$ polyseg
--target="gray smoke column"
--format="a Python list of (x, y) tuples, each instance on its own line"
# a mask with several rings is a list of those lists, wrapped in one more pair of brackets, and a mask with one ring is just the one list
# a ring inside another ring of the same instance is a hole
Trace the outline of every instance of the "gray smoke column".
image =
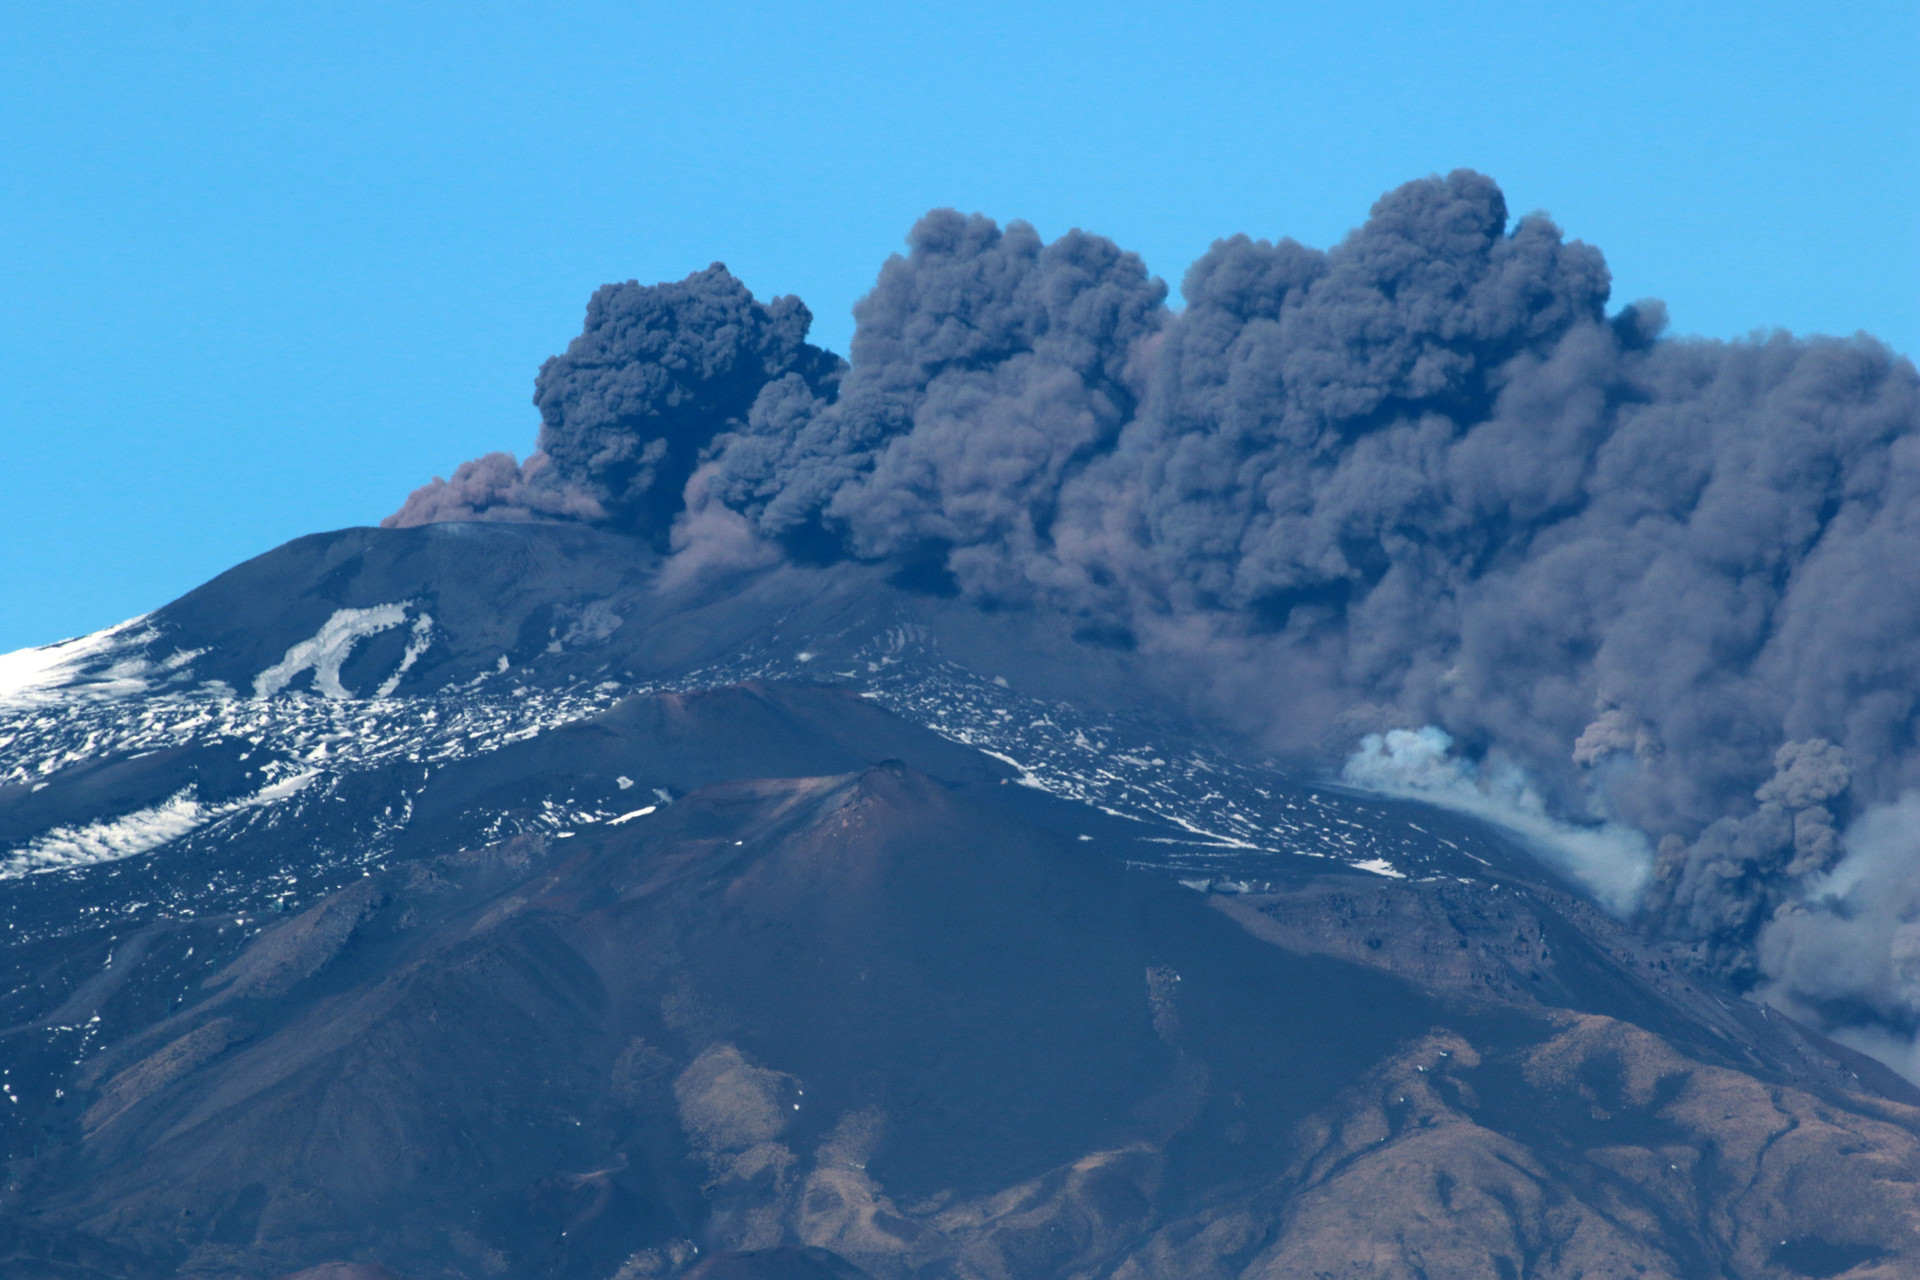
[(719, 262), (676, 283), (644, 287), (633, 281), (601, 287), (589, 301), (583, 332), (538, 372), (534, 400), (542, 421), (537, 449), (523, 465), (500, 452), (460, 465), (451, 481), (437, 479), (412, 494), (402, 509), (381, 523), (389, 528), (460, 519), (523, 520), (564, 518), (604, 521), (663, 541), (701, 451), (716, 433), (740, 421), (768, 382), (786, 377), (815, 394), (828, 394), (843, 368), (838, 358), (805, 342), (812, 316), (796, 297), (781, 297), (763, 305)]
[(917, 581), (998, 606), (1061, 610), (1089, 642), (1130, 646), (1205, 685), (1195, 693), (1281, 750), (1343, 754), (1368, 730), (1437, 725), (1473, 760), (1495, 751), (1574, 822), (1626, 821), (1662, 848), (1642, 911), (1724, 974), (1756, 981), (1759, 929), (1833, 864), (1848, 815), (1920, 785), (1914, 714), (1920, 683), (1920, 396), (1913, 367), (1868, 338), (1799, 340), (1777, 333), (1734, 343), (1665, 340), (1658, 302), (1608, 312), (1609, 278), (1601, 255), (1536, 215), (1513, 222), (1494, 183), (1467, 172), (1411, 183), (1383, 197), (1366, 223), (1329, 252), (1238, 237), (1220, 242), (1186, 274), (1184, 312), (1171, 314), (1136, 259), (1079, 232), (1043, 245), (1029, 228), (938, 212), (922, 222), (860, 309), (852, 365), (836, 401), (770, 385), (741, 431), (719, 439), (702, 500), (725, 502), (772, 542), (897, 563)]
[[(1178, 692), (1277, 750), (1339, 763), (1370, 734), (1432, 727), (1461, 766), (1447, 777), (1512, 779), (1556, 823), (1639, 832), (1658, 852), (1637, 910), (1650, 928), (1686, 944), (1713, 970), (1833, 1009), (1871, 989), (1882, 1025), (1908, 1031), (1920, 1018), (1920, 929), (1920, 892), (1881, 816), (1920, 783), (1920, 375), (1872, 338), (1668, 339), (1657, 301), (1611, 310), (1604, 259), (1538, 214), (1512, 220), (1493, 181), (1462, 171), (1390, 191), (1347, 239), (1326, 251), (1239, 236), (1217, 242), (1186, 274), (1178, 313), (1136, 257), (1080, 231), (1046, 244), (1030, 227), (941, 211), (924, 218), (859, 307), (850, 367), (806, 346), (799, 304), (735, 299), (714, 312), (755, 317), (747, 340), (679, 303), (671, 342), (637, 341), (594, 317), (628, 295), (602, 291), (583, 337), (541, 375), (543, 465), (513, 471), (485, 460), (407, 508), (555, 514), (673, 529), (684, 564), (856, 558), (882, 565), (906, 586), (1065, 617), (1085, 643), (1131, 649)], [(1878, 975), (1813, 990), (1814, 960), (1853, 936), (1847, 972)], [(1884, 928), (1848, 933), (1848, 896), (1879, 894)], [(681, 369), (745, 368), (710, 383)], [(664, 364), (681, 349), (721, 356)]]
[(790, 375), (761, 394), (745, 431), (721, 441), (711, 497), (746, 513), (762, 532), (795, 548), (902, 560), (942, 581), (957, 574), (976, 595), (1031, 590), (1017, 567), (1047, 554), (1065, 487), (1092, 459), (1111, 452), (1137, 408), (1137, 389), (1126, 374), (1137, 349), (1166, 324), (1165, 289), (1136, 258), (1103, 239), (1074, 232), (1048, 246), (1023, 222), (1002, 230), (985, 218), (940, 211), (923, 219), (910, 234), (911, 253), (888, 261), (874, 290), (857, 306), (851, 370), (831, 403)]

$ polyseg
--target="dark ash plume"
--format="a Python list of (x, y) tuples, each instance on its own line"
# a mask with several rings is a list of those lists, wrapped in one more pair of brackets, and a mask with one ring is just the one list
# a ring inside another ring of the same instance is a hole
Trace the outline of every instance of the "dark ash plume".
[(1066, 480), (1112, 446), (1137, 404), (1125, 372), (1135, 349), (1165, 323), (1164, 288), (1136, 257), (1099, 238), (1075, 231), (1048, 246), (1023, 222), (1002, 230), (985, 218), (940, 210), (912, 228), (909, 255), (888, 261), (874, 290), (857, 306), (852, 367), (831, 404), (789, 377), (763, 393), (745, 430), (720, 441), (712, 497), (744, 512), (764, 534), (799, 547), (819, 547), (824, 536), (835, 549), (868, 558), (900, 558), (931, 568), (937, 575), (964, 574), (975, 592), (1026, 591), (1018, 582), (994, 583), (995, 560), (1042, 553)]
[(382, 527), (406, 527), (439, 522), (471, 520), (521, 521), (555, 519), (602, 521), (608, 516), (600, 501), (582, 487), (544, 480), (552, 461), (544, 452), (536, 451), (522, 464), (507, 452), (493, 452), (459, 465), (450, 481), (436, 476), (429, 484), (414, 490), (400, 510), (382, 520)]
[(1920, 886), (1880, 827), (1865, 861), (1848, 835), (1920, 783), (1920, 376), (1875, 340), (1760, 335), (1733, 343), (1665, 338), (1659, 302), (1609, 311), (1604, 259), (1537, 214), (1511, 222), (1500, 190), (1484, 176), (1460, 171), (1391, 191), (1348, 238), (1328, 251), (1238, 237), (1219, 242), (1187, 272), (1178, 314), (1135, 256), (1079, 231), (1046, 245), (1029, 227), (939, 211), (922, 221), (859, 308), (850, 368), (803, 344), (805, 312), (789, 300), (762, 309), (721, 272), (725, 305), (648, 300), (672, 338), (629, 339), (598, 294), (586, 335), (541, 374), (543, 467), (477, 469), (414, 498), (407, 509), (560, 513), (527, 492), (580, 494), (578, 514), (659, 532), (688, 498), (674, 536), (687, 564), (851, 557), (890, 566), (907, 585), (1071, 617), (1088, 642), (1125, 647), (1275, 750), (1343, 756), (1368, 732), (1435, 725), (1482, 778), (1512, 767), (1562, 820), (1627, 823), (1659, 846), (1642, 914), (1723, 974), (1806, 992), (1848, 893), (1871, 893), (1890, 921), (1848, 963), (1874, 980), (1886, 1026), (1920, 1022), (1920, 980), (1894, 981), (1890, 937), (1920, 956)]
[(829, 395), (844, 365), (837, 357), (805, 342), (812, 316), (797, 298), (787, 296), (762, 304), (718, 262), (676, 283), (644, 287), (635, 282), (604, 286), (591, 297), (583, 331), (562, 354), (547, 361), (536, 378), (534, 402), (542, 419), (537, 451), (521, 466), (501, 452), (464, 464), (450, 481), (437, 480), (414, 493), (383, 525), (397, 527), (451, 519), (578, 519), (606, 521), (663, 542), (699, 456), (715, 434), (743, 420), (758, 394), (771, 381), (785, 378), (812, 394)]

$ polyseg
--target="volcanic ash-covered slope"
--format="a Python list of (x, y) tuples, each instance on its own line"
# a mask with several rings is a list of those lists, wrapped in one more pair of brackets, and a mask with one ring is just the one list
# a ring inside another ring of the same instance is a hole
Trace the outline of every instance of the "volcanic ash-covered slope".
[[(1002, 782), (1008, 770), (843, 692), (759, 687), (645, 697), (441, 776), (450, 796), (601, 767), (681, 796), (617, 823), (396, 860), (258, 933), (215, 918), (165, 921), (114, 959), (126, 971), (98, 1002), (104, 1033), (64, 1080), (71, 1099), (37, 1157), (15, 1161), (7, 1208), (11, 1275), (279, 1277), (322, 1266), (359, 1277), (1055, 1277), (1905, 1275), (1920, 1252), (1920, 1115), (1809, 1039), (1700, 1015), (1704, 989), (1644, 981), (1620, 939), (1586, 943), (1552, 890), (1508, 883), (1500, 906), (1434, 896), (1443, 889), (1330, 868), (1264, 896), (1201, 894), (1065, 834), (1076, 806)], [(1443, 942), (1466, 959), (1434, 963)]]

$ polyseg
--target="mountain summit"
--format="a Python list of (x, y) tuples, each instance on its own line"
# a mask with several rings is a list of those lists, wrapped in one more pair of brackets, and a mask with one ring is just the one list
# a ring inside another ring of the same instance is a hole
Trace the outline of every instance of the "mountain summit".
[(136, 623), (38, 654), (7, 695), (4, 822), (6, 1190), (0, 1240), (10, 1275), (45, 1277), (769, 1277), (1902, 1275), (1920, 1253), (1920, 1093), (1883, 1067), (1675, 965), (1486, 823), (1259, 764), (1124, 695), (1134, 655), (896, 585), (870, 565), (772, 569), (690, 589), (643, 538), (536, 522), (346, 531), (289, 543)]

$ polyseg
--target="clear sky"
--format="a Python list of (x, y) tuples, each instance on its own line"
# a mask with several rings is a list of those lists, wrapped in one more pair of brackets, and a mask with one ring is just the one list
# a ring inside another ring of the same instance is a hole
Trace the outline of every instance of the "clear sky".
[(1608, 256), (1618, 301), (1664, 297), (1679, 331), (1729, 337), (1762, 328), (1877, 334), (1908, 355), (1920, 352), (1920, 3), (1166, 3), (772, 4), (423, 2), (292, 4), (12, 0), (0, 8), (0, 430), (9, 481), (0, 515), (0, 651), (81, 633), (158, 606), (224, 568), (301, 533), (376, 521), (430, 476), (488, 449), (532, 447), (532, 374), (577, 331), (588, 293), (608, 279), (662, 280), (723, 260), (759, 294), (800, 293), (817, 315), (815, 338), (844, 352), (854, 303), (917, 215), (940, 204), (1033, 223), (1048, 238), (1075, 226), (1112, 236), (1172, 283), (1213, 238), (1239, 231), (1329, 245), (1399, 181), (1469, 165), (1500, 180), (1516, 213), (1542, 208)]

